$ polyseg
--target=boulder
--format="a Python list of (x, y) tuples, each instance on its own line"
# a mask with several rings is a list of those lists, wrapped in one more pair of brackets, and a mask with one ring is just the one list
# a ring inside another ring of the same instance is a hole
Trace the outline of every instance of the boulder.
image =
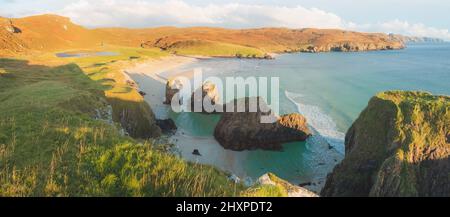
[[(262, 98), (258, 97), (249, 97), (231, 101), (236, 105), (242, 105), (245, 112), (238, 112), (236, 108), (231, 112), (227, 111), (222, 114), (221, 118), (216, 127), (214, 133), (216, 139), (225, 149), (229, 149), (237, 151), (258, 149), (271, 150), (282, 150), (282, 144), (295, 141), (305, 141), (311, 134), (307, 126), (306, 119), (301, 115), (296, 113), (285, 115), (278, 117), (274, 115)], [(253, 101), (258, 103), (258, 107), (253, 113), (248, 104)], [(261, 120), (272, 120), (272, 123), (262, 123)]]
[(201, 155), (198, 149), (194, 149), (192, 153), (192, 154), (197, 156), (201, 156)]
[(449, 174), (450, 168), (450, 144), (448, 140), (450, 129), (450, 97), (442, 96), (434, 96), (428, 93), (420, 92), (393, 91), (381, 93), (372, 98), (367, 107), (353, 124), (346, 134), (345, 143), (346, 152), (344, 160), (338, 165), (328, 177), (325, 185), (321, 192), (322, 196), (441, 196), (450, 197), (450, 187)]
[(139, 94), (142, 96), (146, 96), (147, 94), (143, 91), (139, 91)]
[[(244, 192), (244, 196), (262, 196), (260, 195), (269, 196), (273, 196), (296, 197), (318, 197), (317, 194), (305, 188), (298, 186), (296, 186), (282, 179), (271, 173), (268, 173), (263, 175), (257, 180), (256, 185), (250, 188)], [(260, 194), (259, 191), (268, 186), (273, 186), (272, 191), (268, 191), (276, 195), (267, 195), (267, 193)]]
[(163, 120), (156, 120), (156, 123), (164, 134), (168, 134), (175, 133), (177, 129), (177, 127), (175, 123), (172, 119), (167, 119)]
[[(217, 104), (220, 98), (220, 94), (214, 83), (207, 81), (199, 88), (192, 93), (191, 98), (191, 111), (205, 113), (207, 114), (216, 113), (216, 111), (222, 112), (222, 106), (223, 105)], [(208, 104), (203, 103), (207, 100)], [(210, 106), (209, 104), (210, 101)]]

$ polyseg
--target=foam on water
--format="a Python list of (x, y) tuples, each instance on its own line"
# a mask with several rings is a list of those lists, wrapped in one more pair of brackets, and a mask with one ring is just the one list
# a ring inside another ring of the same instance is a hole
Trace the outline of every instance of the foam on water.
[(322, 137), (332, 146), (343, 155), (345, 152), (344, 142), (345, 138), (345, 134), (337, 130), (336, 124), (330, 116), (322, 112), (320, 108), (313, 105), (309, 105), (301, 103), (301, 99), (304, 95), (285, 91), (286, 97), (296, 105), (299, 113), (306, 117), (307, 121), (311, 128), (315, 131)]

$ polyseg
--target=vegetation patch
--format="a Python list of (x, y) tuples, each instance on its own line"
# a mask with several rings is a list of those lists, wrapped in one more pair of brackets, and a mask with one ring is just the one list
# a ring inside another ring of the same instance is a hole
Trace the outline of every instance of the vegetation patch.
[(121, 133), (121, 126), (107, 121), (108, 117), (98, 116), (99, 111), (108, 108), (108, 101), (104, 94), (102, 85), (90, 79), (78, 66), (73, 64), (55, 67), (32, 65), (22, 60), (0, 59), (0, 68), (13, 76), (9, 77), (0, 77), (0, 112), (0, 196), (236, 196), (243, 190), (242, 186), (229, 181), (225, 174), (209, 166), (187, 163), (175, 156), (160, 149), (155, 149), (159, 144), (147, 141), (139, 142)]

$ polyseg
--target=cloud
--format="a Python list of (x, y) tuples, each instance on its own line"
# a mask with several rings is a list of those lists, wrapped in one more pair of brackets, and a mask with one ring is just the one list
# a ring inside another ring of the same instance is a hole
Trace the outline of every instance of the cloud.
[(373, 24), (367, 24), (361, 25), (350, 23), (347, 26), (347, 28), (360, 31), (377, 32), (393, 33), (405, 35), (409, 36), (428, 37), (440, 38), (445, 40), (450, 41), (450, 33), (448, 29), (441, 29), (427, 26), (421, 23), (414, 23), (412, 24), (406, 21), (402, 21), (397, 19), (390, 21), (381, 23)]
[(172, 0), (161, 2), (153, 2), (138, 0), (106, 0), (94, 1), (80, 0), (69, 4), (61, 10), (55, 12), (59, 14), (70, 17), (76, 22), (80, 24), (94, 27), (103, 26), (124, 26), (143, 27), (163, 25), (180, 25), (184, 26), (201, 25), (223, 26), (243, 28), (248, 27), (277, 26), (295, 28), (311, 27), (324, 28), (340, 28), (344, 27), (343, 20), (337, 15), (314, 8), (309, 9), (301, 6), (292, 7), (261, 5), (254, 5), (234, 3), (224, 4), (211, 4), (204, 6), (198, 6), (192, 5), (180, 0)]
[(81, 0), (64, 0), (60, 9), (54, 9), (44, 12), (58, 14), (69, 17), (76, 23), (84, 26), (93, 27), (147, 27), (168, 25), (173, 26), (210, 26), (239, 28), (272, 27), (304, 28), (308, 27), (323, 28), (335, 28), (369, 32), (381, 32), (402, 34), (412, 36), (422, 36), (442, 38), (450, 41), (450, 34), (448, 29), (441, 29), (430, 27), (420, 23), (408, 23), (407, 21), (395, 20), (384, 22), (368, 24), (359, 24), (348, 21), (335, 14), (316, 8), (306, 8), (299, 5), (294, 7), (237, 3), (208, 4), (200, 6), (188, 3), (183, 0), (153, 1), (143, 0), (99, 0), (95, 1)]

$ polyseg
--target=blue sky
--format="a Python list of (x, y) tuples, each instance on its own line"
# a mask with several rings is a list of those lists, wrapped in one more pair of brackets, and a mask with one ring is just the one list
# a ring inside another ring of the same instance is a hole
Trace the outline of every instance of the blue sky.
[(76, 23), (90, 27), (114, 26), (133, 27), (148, 27), (164, 25), (181, 26), (219, 26), (235, 28), (243, 28), (273, 26), (296, 28), (310, 27), (327, 28), (340, 28), (360, 31), (377, 32), (391, 32), (410, 35), (439, 37), (450, 40), (450, 20), (449, 16), (450, 8), (450, 1), (444, 0), (308, 0), (245, 0), (237, 1), (215, 0), (171, 0), (165, 1), (143, 0), (50, 0), (0, 0), (0, 16), (17, 17), (46, 13), (53, 13), (70, 17)]

